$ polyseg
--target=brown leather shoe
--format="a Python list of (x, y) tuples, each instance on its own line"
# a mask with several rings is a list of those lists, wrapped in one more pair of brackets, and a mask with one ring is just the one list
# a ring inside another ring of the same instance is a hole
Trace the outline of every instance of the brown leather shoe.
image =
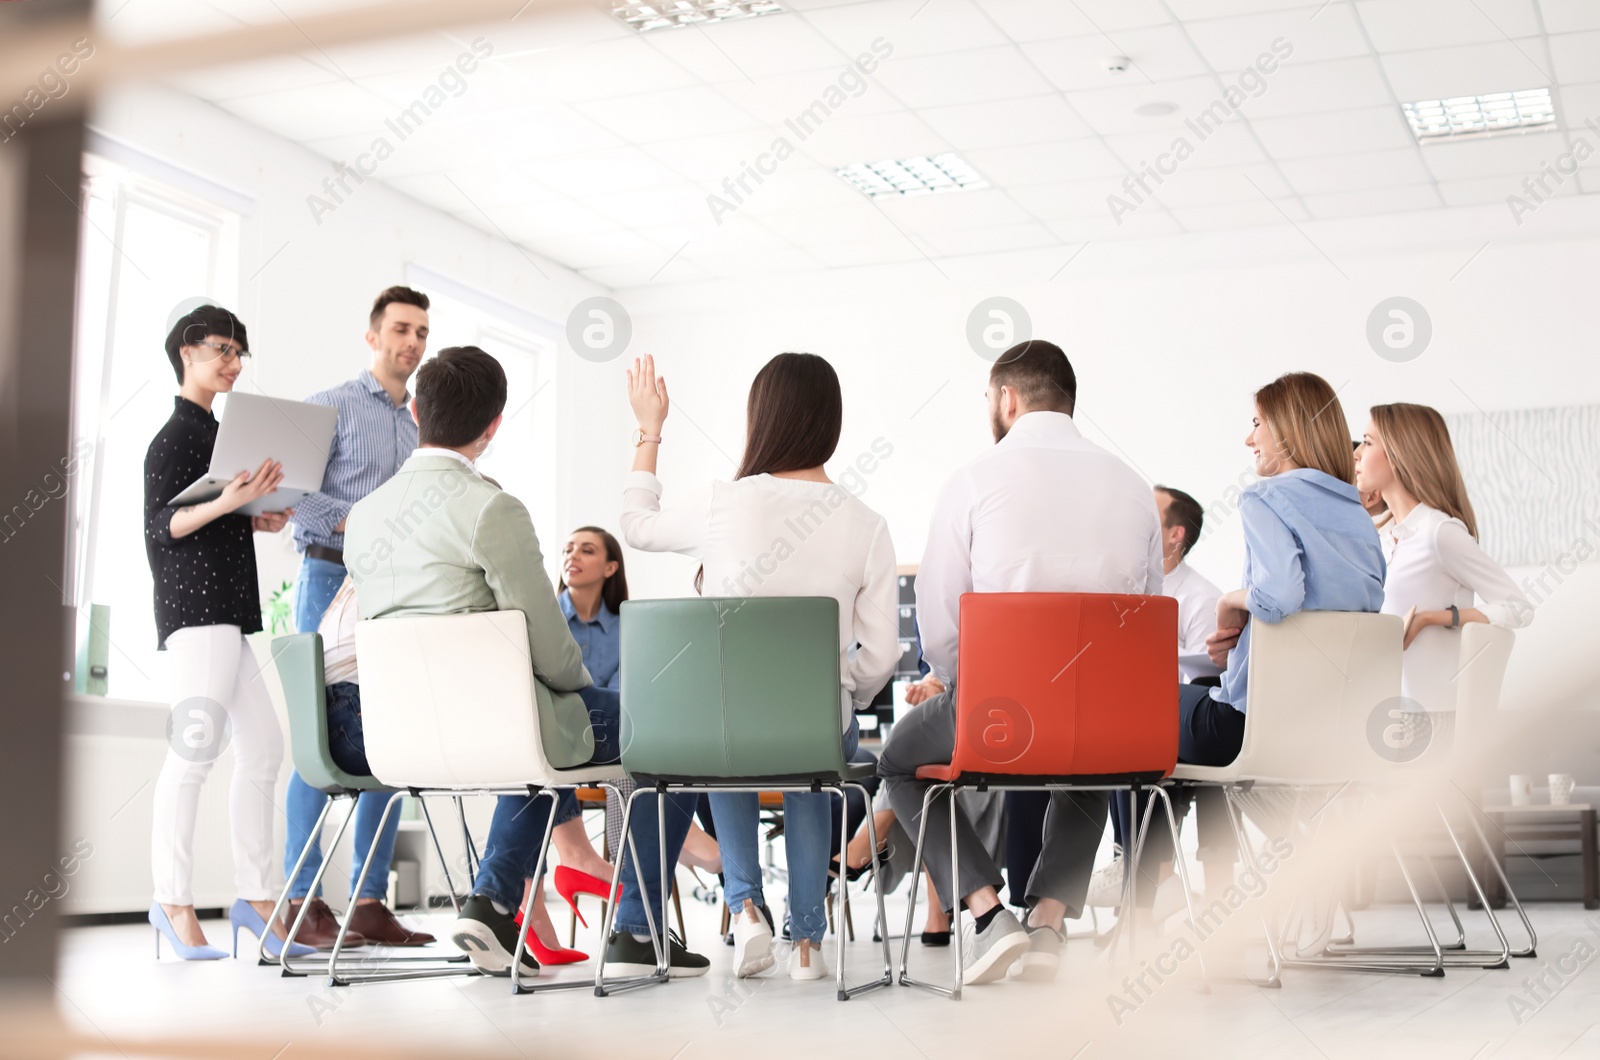
[(435, 937), (428, 933), (412, 931), (403, 926), (389, 909), (381, 902), (357, 903), (347, 920), (351, 929), (360, 932), (369, 943), (393, 946), (421, 946), (435, 942)]
[[(305, 919), (293, 941), (324, 951), (331, 950), (334, 946), (340, 930), (338, 922), (332, 911), (321, 898), (312, 898)], [(368, 941), (364, 935), (354, 930), (345, 933), (343, 948), (351, 948), (366, 945)], [(303, 899), (291, 899), (285, 918), (287, 927), (292, 927), (302, 905)]]

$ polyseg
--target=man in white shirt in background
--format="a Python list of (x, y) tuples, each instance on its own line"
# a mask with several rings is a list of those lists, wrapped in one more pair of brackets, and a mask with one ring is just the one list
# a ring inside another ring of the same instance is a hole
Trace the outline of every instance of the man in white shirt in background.
[[(1216, 606), (1222, 591), (1184, 561), (1199, 537), (1203, 526), (1203, 509), (1195, 499), (1185, 492), (1157, 484), (1154, 492), (1161, 523), (1164, 579), (1163, 594), (1177, 600), (1179, 606), (1178, 625), (1179, 655), (1203, 655), (1207, 653), (1206, 640), (1217, 628)], [(1202, 676), (1216, 676), (1214, 665), (1202, 670), (1180, 663), (1180, 681), (1191, 682)]]
[[(879, 772), (897, 819), (916, 835), (927, 783), (916, 778), (918, 766), (949, 762), (954, 744), (959, 599), (965, 592), (1082, 592), (1158, 594), (1162, 591), (1161, 532), (1146, 482), (1117, 457), (1082, 437), (1073, 421), (1077, 380), (1063, 351), (1051, 343), (1033, 340), (1008, 349), (991, 369), (987, 394), (996, 446), (957, 472), (939, 493), (915, 589), (924, 657), (947, 690), (929, 698), (897, 722), (880, 758)], [(1107, 798), (1104, 792), (1052, 793), (1041, 855), (1028, 881), (1028, 929), (1001, 905), (997, 890), (1004, 880), (964, 813), (956, 812), (962, 880), (950, 880), (950, 802), (941, 799), (930, 808), (925, 840), (927, 863), (940, 898), (955, 907), (963, 901), (972, 918), (963, 921), (964, 984), (992, 981), (1013, 972), (1018, 978), (1051, 979), (1059, 968), (1064, 919), (1080, 917), (1095, 855), (1106, 823)]]

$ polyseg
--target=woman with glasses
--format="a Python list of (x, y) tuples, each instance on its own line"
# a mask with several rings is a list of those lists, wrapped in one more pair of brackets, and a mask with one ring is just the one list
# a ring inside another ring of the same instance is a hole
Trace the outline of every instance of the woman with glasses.
[[(157, 955), (163, 934), (180, 957), (191, 960), (217, 959), (227, 953), (208, 944), (195, 913), (192, 891), (193, 841), (200, 789), (226, 744), (233, 743), (234, 764), (229, 803), (237, 898), (230, 911), (236, 955), (239, 928), (267, 935), (267, 949), (275, 955), (282, 945), (283, 926), (265, 927), (272, 908), (274, 792), (283, 755), (283, 736), (246, 635), (263, 629), (252, 535), (282, 530), (292, 510), (245, 516), (238, 509), (273, 493), (282, 478), (281, 465), (269, 459), (252, 472), (240, 472), (215, 499), (194, 505), (175, 506), (174, 497), (207, 474), (219, 426), (211, 410), (216, 395), (232, 391), (248, 354), (246, 328), (230, 311), (206, 304), (179, 318), (165, 340), (166, 353), (180, 384), (173, 414), (149, 445), (145, 461), (145, 545), (153, 580), (159, 648), (168, 652), (171, 710), (168, 754), (155, 785), (152, 812), (152, 867), (155, 892), (148, 919), (157, 932)], [(292, 954), (311, 954), (309, 947), (293, 946)]]

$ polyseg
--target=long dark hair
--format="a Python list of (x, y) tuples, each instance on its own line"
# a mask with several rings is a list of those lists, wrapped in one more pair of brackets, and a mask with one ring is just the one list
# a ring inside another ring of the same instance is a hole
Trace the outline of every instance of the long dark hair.
[[(597, 526), (583, 526), (573, 530), (573, 534), (588, 532), (598, 536), (604, 545), (607, 562), (616, 562), (617, 570), (603, 582), (601, 593), (602, 602), (612, 613), (620, 615), (621, 604), (630, 598), (625, 573), (625, 561), (620, 543), (609, 531)], [(557, 592), (565, 591), (567, 587), (563, 577), (558, 582)]]
[(835, 453), (842, 427), (842, 396), (836, 372), (824, 358), (813, 354), (785, 352), (773, 357), (757, 374), (751, 385), (747, 405), (747, 442), (735, 479), (764, 474), (820, 467)]

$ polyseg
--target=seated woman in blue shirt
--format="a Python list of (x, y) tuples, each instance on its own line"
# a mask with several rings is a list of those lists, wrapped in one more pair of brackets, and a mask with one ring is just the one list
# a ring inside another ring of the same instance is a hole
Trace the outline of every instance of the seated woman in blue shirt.
[[(1276, 623), (1301, 610), (1376, 612), (1382, 607), (1385, 566), (1377, 533), (1354, 485), (1355, 470), (1349, 428), (1334, 389), (1312, 373), (1290, 373), (1255, 393), (1255, 414), (1245, 444), (1251, 449), (1260, 480), (1244, 490), (1238, 504), (1246, 551), (1243, 587), (1224, 594), (1217, 603), (1218, 629), (1206, 641), (1212, 660), (1224, 669), (1219, 688), (1186, 683), (1179, 687), (1179, 761), (1208, 766), (1228, 765), (1239, 755), (1244, 735), (1251, 625), (1256, 621)], [(1214, 851), (1234, 847), (1230, 824), (1201, 814), (1199, 844)], [(1146, 857), (1156, 866), (1173, 860), (1167, 829), (1151, 827)], [(1186, 789), (1178, 788), (1174, 810), (1187, 811)], [(1155, 899), (1155, 887), (1139, 889), (1142, 906)]]

